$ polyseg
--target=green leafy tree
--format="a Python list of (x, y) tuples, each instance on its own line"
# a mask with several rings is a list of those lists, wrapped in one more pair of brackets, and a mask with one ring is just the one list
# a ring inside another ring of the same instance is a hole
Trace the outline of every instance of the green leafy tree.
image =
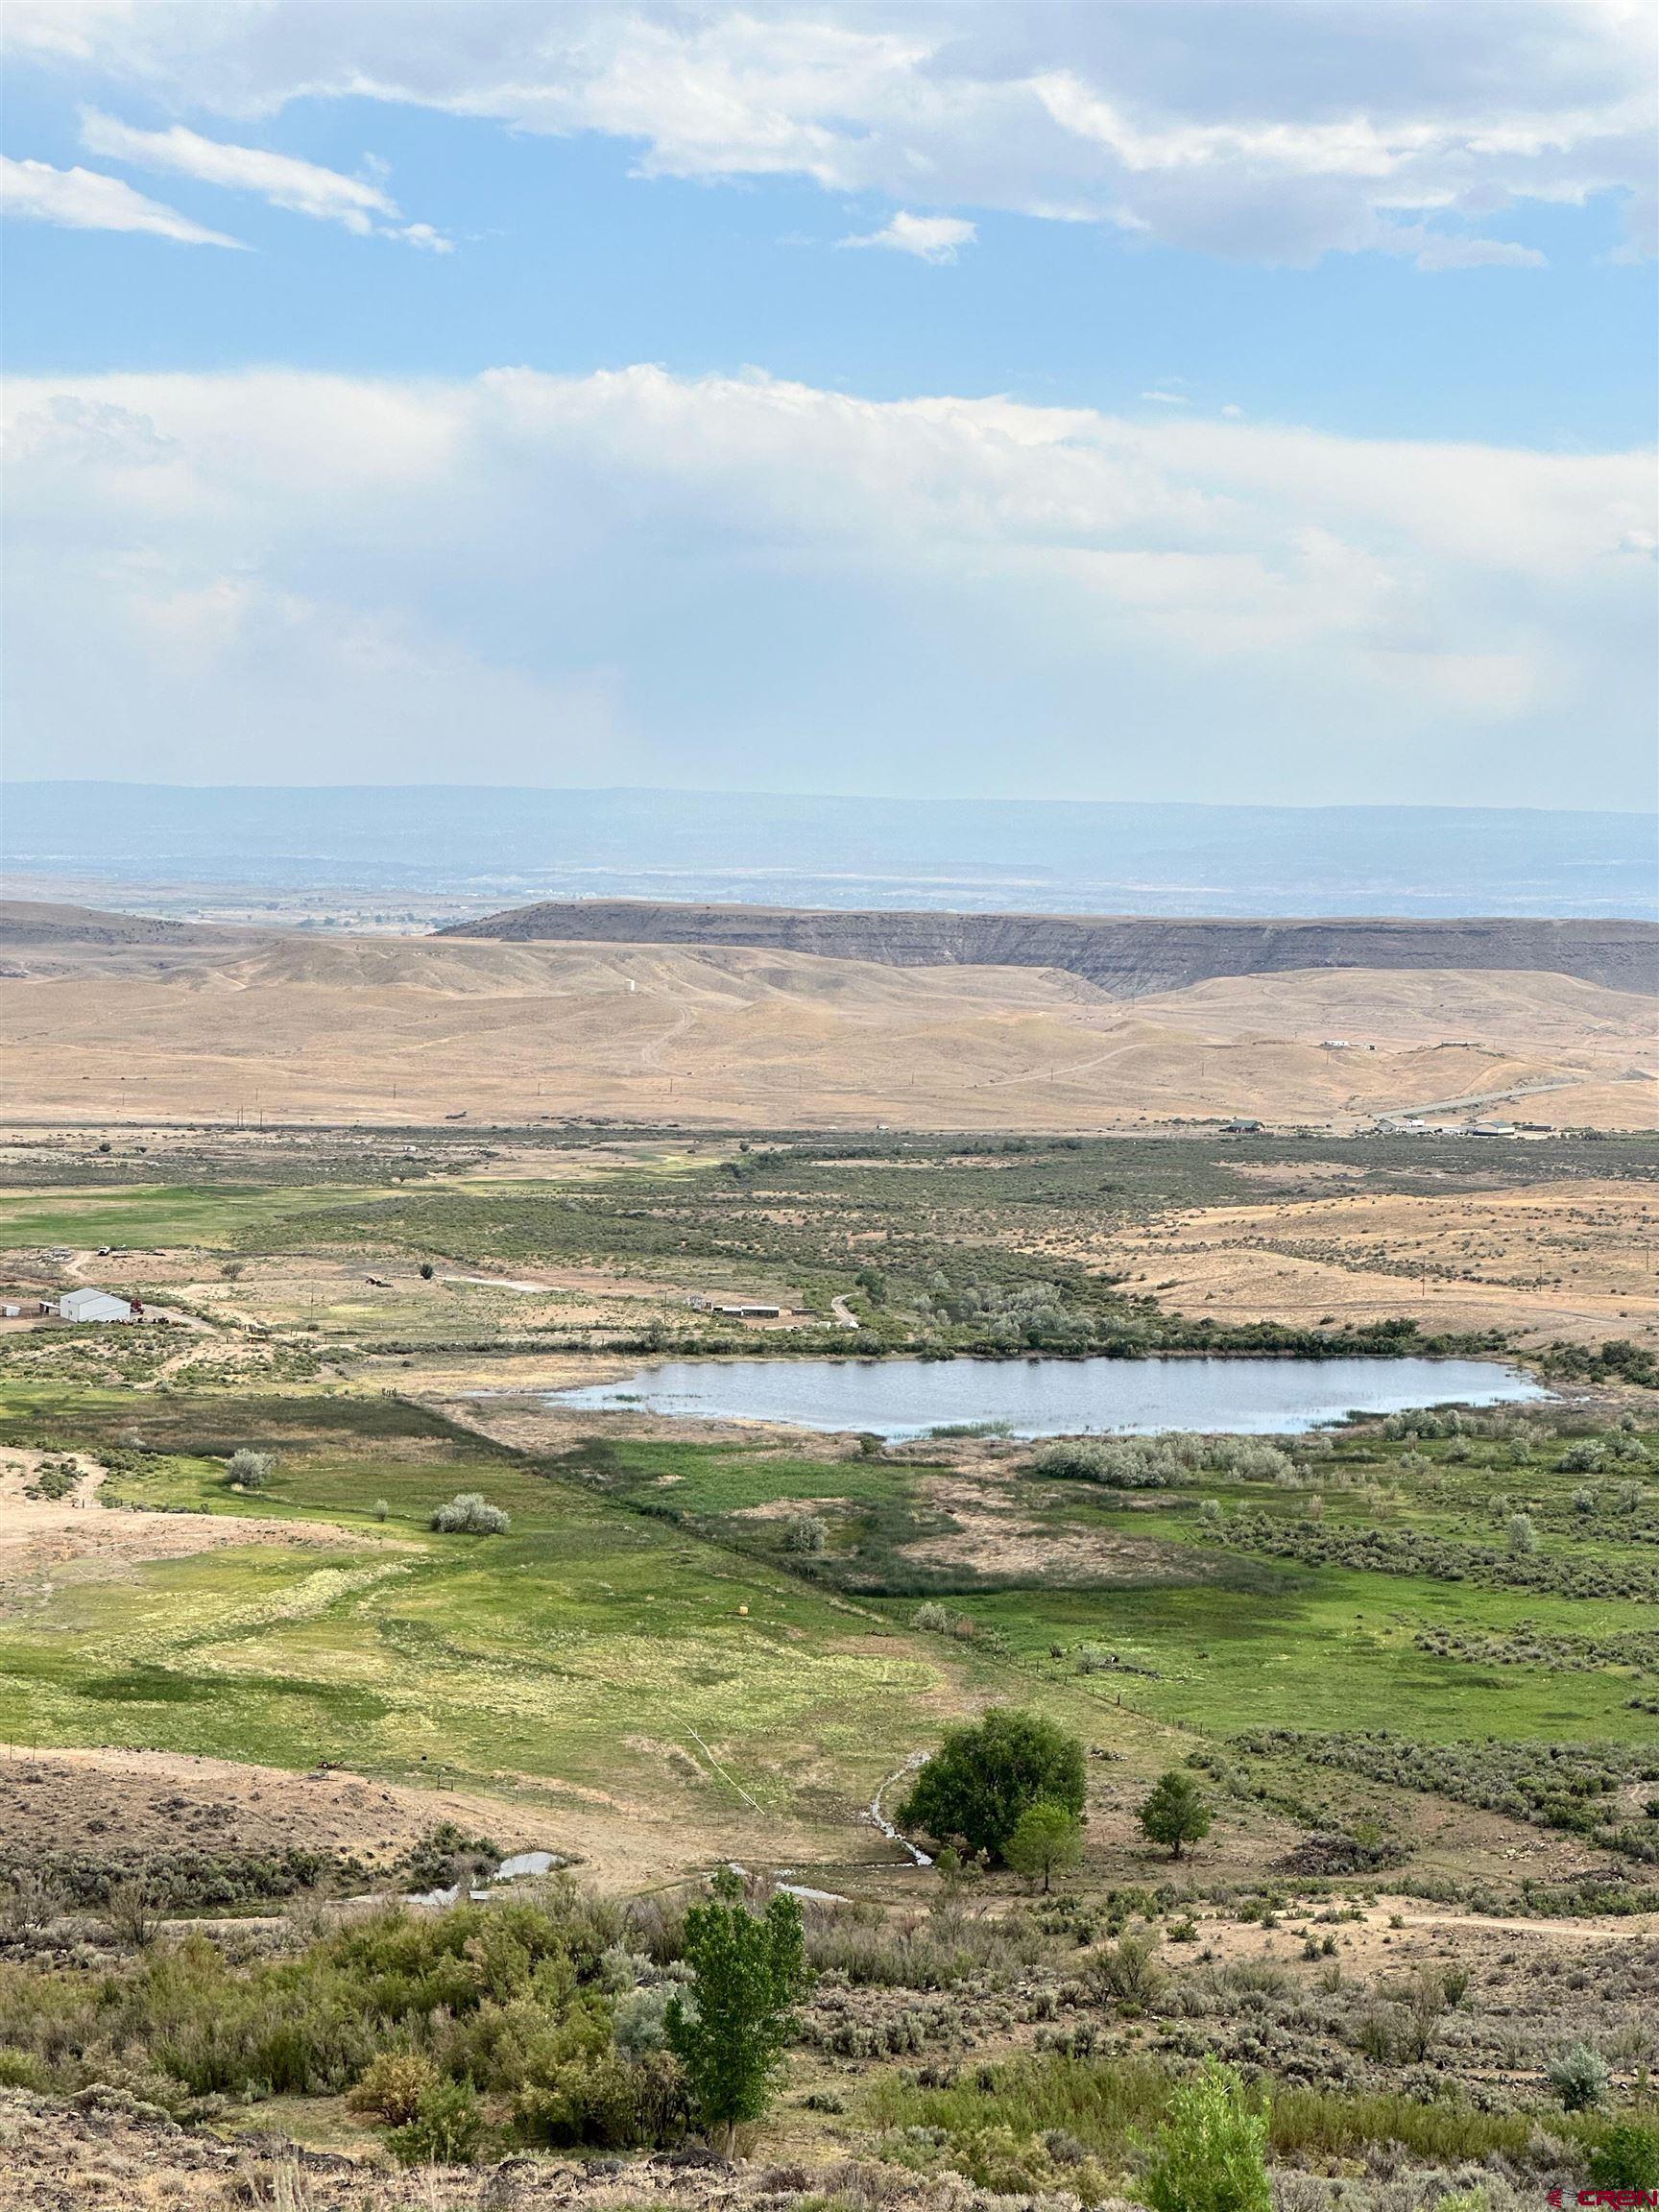
[(1171, 2096), (1167, 2118), (1143, 2176), (1141, 2194), (1150, 2212), (1271, 2212), (1272, 2199), (1265, 2158), (1269, 2120), (1265, 2102), (1251, 2099), (1238, 2074), (1211, 2056), (1198, 2075)]
[(995, 1707), (975, 1725), (948, 1729), (939, 1750), (924, 1766), (899, 1815), (902, 1821), (942, 1840), (960, 1837), (971, 1850), (1001, 1859), (1024, 1813), (1043, 1800), (1074, 1816), (1081, 1815), (1086, 1795), (1083, 1746), (1075, 1736), (1029, 1712)]
[(1026, 1808), (1003, 1849), (1008, 1866), (1033, 1883), (1040, 1879), (1045, 1895), (1050, 1891), (1054, 1875), (1075, 1868), (1083, 1855), (1081, 1819), (1063, 1806), (1044, 1798)]
[(1210, 1831), (1213, 1819), (1207, 1803), (1190, 1776), (1179, 1768), (1167, 1770), (1154, 1786), (1139, 1811), (1140, 1825), (1150, 1841), (1169, 1849), (1173, 1858), (1180, 1859), (1186, 1844), (1202, 1839)]
[(676, 1993), (669, 2003), (664, 2021), (667, 2042), (685, 2068), (694, 2109), (703, 2127), (722, 2135), (729, 2155), (739, 2126), (764, 2115), (783, 2051), (794, 2029), (792, 2008), (806, 1984), (801, 1910), (794, 1896), (775, 1894), (762, 1916), (747, 1911), (738, 1878), (726, 1871), (715, 1878), (713, 1899), (690, 1909), (685, 1919), (685, 1957), (693, 1971), (689, 2005)]

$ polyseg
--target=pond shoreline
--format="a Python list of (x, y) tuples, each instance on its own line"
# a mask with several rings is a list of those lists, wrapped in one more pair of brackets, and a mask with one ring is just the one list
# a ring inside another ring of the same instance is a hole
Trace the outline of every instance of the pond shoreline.
[(750, 1358), (643, 1360), (629, 1373), (538, 1394), (547, 1409), (567, 1417), (635, 1415), (680, 1424), (761, 1424), (821, 1434), (878, 1434), (890, 1443), (978, 1430), (1026, 1440), (1067, 1435), (1196, 1432), (1253, 1434), (1294, 1433), (1349, 1420), (1456, 1405), (1470, 1408), (1551, 1402), (1551, 1394), (1510, 1361), (1396, 1357), (1386, 1374), (1377, 1358), (1340, 1361), (1182, 1354), (1133, 1359), (1044, 1358), (868, 1360), (846, 1356), (810, 1362)]

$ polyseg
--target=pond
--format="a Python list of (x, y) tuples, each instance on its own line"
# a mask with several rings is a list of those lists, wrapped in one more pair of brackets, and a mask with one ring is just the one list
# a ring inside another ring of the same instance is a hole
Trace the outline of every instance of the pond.
[(644, 1411), (675, 1417), (767, 1421), (825, 1431), (863, 1431), (902, 1440), (948, 1426), (1006, 1423), (1009, 1433), (1027, 1438), (1084, 1432), (1151, 1433), (1166, 1431), (1270, 1434), (1302, 1431), (1356, 1411), (1382, 1413), (1452, 1403), (1477, 1407), (1548, 1398), (1549, 1393), (1513, 1368), (1495, 1361), (1390, 1358), (1310, 1359), (1253, 1358), (1034, 1358), (1009, 1360), (709, 1359), (657, 1364), (629, 1379), (552, 1392), (550, 1405), (600, 1411)]

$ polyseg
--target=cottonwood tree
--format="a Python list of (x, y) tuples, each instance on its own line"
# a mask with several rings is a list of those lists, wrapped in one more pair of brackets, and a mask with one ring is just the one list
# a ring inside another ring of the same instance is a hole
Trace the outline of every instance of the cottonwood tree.
[(943, 1841), (959, 1836), (971, 1850), (1000, 1859), (1025, 1813), (1039, 1802), (1048, 1802), (1073, 1817), (1083, 1813), (1086, 1778), (1081, 1740), (1035, 1714), (994, 1707), (977, 1725), (948, 1729), (939, 1750), (926, 1763), (900, 1812), (900, 1819)]
[(730, 2156), (738, 2126), (759, 2120), (766, 2110), (783, 2052), (794, 2030), (793, 2008), (806, 1984), (801, 1909), (795, 1897), (778, 1892), (759, 1916), (747, 1910), (738, 1877), (725, 1870), (715, 1878), (713, 1898), (690, 1909), (686, 1916), (684, 1957), (693, 1971), (689, 2004), (677, 1993), (668, 2004), (664, 2024), (668, 2045), (684, 2065), (697, 2120), (711, 2135), (719, 2135)]
[(1011, 1869), (1035, 1883), (1040, 1878), (1045, 1895), (1050, 1892), (1053, 1875), (1075, 1868), (1083, 1855), (1082, 1822), (1075, 1814), (1050, 1800), (1039, 1800), (1024, 1811), (1004, 1847), (1003, 1856)]
[(1167, 1770), (1157, 1782), (1139, 1810), (1139, 1823), (1149, 1840), (1169, 1849), (1174, 1859), (1181, 1859), (1185, 1845), (1201, 1839), (1210, 1830), (1213, 1818), (1208, 1805), (1191, 1777), (1178, 1768)]

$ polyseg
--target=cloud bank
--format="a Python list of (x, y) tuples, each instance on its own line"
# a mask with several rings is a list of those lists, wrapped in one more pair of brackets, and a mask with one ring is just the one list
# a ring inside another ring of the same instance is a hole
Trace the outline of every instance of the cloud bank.
[(465, 382), (401, 383), (282, 373), (20, 380), (11, 390), (10, 744), (14, 771), (233, 781), (440, 781), (744, 783), (754, 788), (977, 789), (1115, 797), (1639, 805), (1648, 801), (1653, 471), (1647, 458), (1365, 442), (1173, 412), (1149, 421), (949, 396), (878, 403), (759, 376), (689, 380), (643, 367), (565, 379), (507, 368)]
[(1654, 206), (1653, 24), (1650, 10), (1618, 0), (1438, 0), (1434, 7), (1368, 0), (1310, 8), (1299, 0), (1104, 0), (1066, 7), (999, 0), (675, 8), (565, 0), (483, 0), (443, 9), (413, 0), (12, 0), (12, 40), (47, 63), (142, 92), (180, 112), (268, 117), (295, 99), (359, 98), (418, 105), (540, 133), (599, 132), (633, 144), (642, 173), (707, 180), (787, 176), (931, 212), (975, 208), (1106, 224), (1155, 242), (1239, 258), (1306, 265), (1334, 252), (1406, 254), (1430, 271), (1537, 260), (1537, 250), (1491, 233), (1492, 219), (1525, 203), (1577, 206), (1603, 193), (1624, 200), (1637, 239), (1651, 243)]

